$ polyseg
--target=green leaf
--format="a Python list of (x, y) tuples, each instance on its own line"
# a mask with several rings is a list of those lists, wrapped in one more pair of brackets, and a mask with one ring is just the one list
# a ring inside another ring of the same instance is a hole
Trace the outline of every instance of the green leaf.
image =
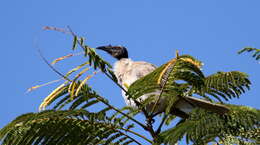
[(73, 41), (72, 50), (75, 50), (77, 46), (78, 41), (78, 37), (76, 36), (74, 36)]
[(253, 55), (251, 56), (257, 60), (259, 60), (260, 58), (260, 49), (248, 47), (247, 47), (243, 49), (239, 51), (238, 50), (238, 54), (240, 54), (244, 52), (250, 52), (254, 51)]
[[(161, 98), (159, 99), (163, 99), (170, 103), (168, 103), (167, 112), (169, 112), (172, 107), (179, 98), (178, 96), (185, 96), (189, 91), (193, 89), (200, 90), (204, 87), (204, 76), (200, 69), (201, 63), (192, 57), (187, 55), (183, 55), (178, 57), (171, 60), (165, 64), (159, 67), (149, 74), (139, 79), (132, 84), (128, 89), (129, 98), (136, 99), (134, 100), (139, 101), (138, 98), (143, 95), (155, 92), (161, 92)], [(147, 101), (142, 101), (142, 106), (155, 102), (158, 98), (156, 99), (151, 99)]]
[(255, 109), (243, 106), (228, 105), (231, 109), (230, 113), (223, 115), (219, 115), (214, 113), (210, 113), (202, 109), (198, 109), (193, 111), (190, 117), (181, 123), (172, 128), (165, 131), (160, 134), (164, 139), (163, 143), (167, 144), (171, 144), (175, 143), (186, 135), (187, 143), (192, 142), (195, 144), (204, 144), (210, 142), (214, 142), (218, 138), (224, 138), (228, 136), (231, 136), (239, 138), (243, 138), (246, 137), (242, 135), (243, 132), (247, 132), (255, 129), (259, 129), (260, 115), (260, 110)]
[(39, 143), (48, 145), (53, 144), (61, 145), (65, 143), (68, 144), (89, 144), (101, 142), (105, 140), (110, 143), (117, 142), (119, 137), (122, 141), (126, 140), (138, 143), (130, 137), (120, 131), (120, 127), (116, 126), (111, 122), (106, 121), (104, 117), (100, 119), (97, 114), (89, 112), (85, 110), (77, 110), (57, 111), (51, 110), (49, 111), (45, 111), (38, 113), (31, 113), (23, 115), (17, 118), (5, 127), (0, 130), (0, 138), (2, 141), (3, 145), (8, 144), (18, 144), (29, 145), (35, 143)]
[(249, 79), (247, 74), (237, 71), (232, 71), (230, 72), (219, 72), (215, 74), (209, 76), (205, 78), (205, 85), (202, 91), (198, 90), (197, 93), (203, 96), (203, 93), (205, 93), (214, 97), (222, 102), (221, 98), (228, 100), (234, 98), (239, 98), (240, 95), (245, 92), (246, 88), (248, 91), (250, 88), (251, 83)]

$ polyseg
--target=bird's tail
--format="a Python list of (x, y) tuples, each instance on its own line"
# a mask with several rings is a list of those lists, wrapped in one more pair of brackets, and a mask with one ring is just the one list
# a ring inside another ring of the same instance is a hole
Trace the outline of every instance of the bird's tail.
[(201, 99), (193, 97), (185, 97), (176, 103), (175, 108), (180, 111), (186, 114), (189, 114), (193, 109), (197, 107), (213, 112), (221, 115), (226, 113), (229, 112), (229, 108), (223, 105), (219, 104), (212, 103), (208, 101)]

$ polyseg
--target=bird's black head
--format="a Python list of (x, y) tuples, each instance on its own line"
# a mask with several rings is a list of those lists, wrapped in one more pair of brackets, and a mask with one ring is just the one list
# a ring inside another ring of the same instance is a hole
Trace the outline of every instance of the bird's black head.
[(123, 58), (128, 58), (128, 53), (126, 48), (122, 46), (113, 46), (110, 45), (106, 46), (102, 46), (95, 48), (98, 49), (105, 51), (111, 55), (115, 58), (119, 60)]

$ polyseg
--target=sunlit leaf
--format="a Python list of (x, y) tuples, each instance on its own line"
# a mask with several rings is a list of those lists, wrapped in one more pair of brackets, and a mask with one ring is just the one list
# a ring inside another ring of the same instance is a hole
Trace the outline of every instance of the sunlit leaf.
[(60, 57), (54, 60), (51, 64), (53, 65), (57, 63), (57, 62), (65, 59), (73, 56), (73, 54), (68, 54), (68, 55)]
[(58, 82), (62, 80), (63, 79), (57, 79), (59, 80), (54, 80), (43, 84), (34, 86), (28, 89), (27, 88), (27, 92), (30, 92), (41, 87), (45, 86)]
[(73, 72), (77, 71), (86, 65), (90, 64), (87, 62), (86, 62), (82, 64), (77, 66), (78, 67), (76, 67), (72, 69), (68, 72), (67, 73), (65, 76), (67, 77), (73, 73)]
[(76, 97), (77, 96), (83, 86), (87, 81), (88, 80), (94, 75), (90, 75), (86, 77), (80, 84), (77, 88), (76, 92), (75, 93)]
[(39, 108), (39, 110), (43, 110), (45, 107), (51, 103), (52, 99), (56, 97), (56, 95), (57, 95), (62, 92), (62, 91), (66, 89), (65, 84), (67, 83), (64, 83), (62, 84), (52, 91), (44, 100), (41, 104)]

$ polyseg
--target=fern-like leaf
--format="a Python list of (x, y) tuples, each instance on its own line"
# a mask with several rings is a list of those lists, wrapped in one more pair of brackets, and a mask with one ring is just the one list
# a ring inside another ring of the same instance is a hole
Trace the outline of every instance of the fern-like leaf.
[[(183, 55), (171, 60), (165, 64), (161, 66), (149, 74), (141, 78), (132, 84), (128, 89), (129, 98), (130, 97), (136, 100), (142, 95), (157, 92), (160, 94), (159, 99), (167, 100), (169, 107), (165, 110), (170, 110), (171, 106), (175, 104), (179, 99), (180, 96), (184, 96), (187, 92), (193, 88), (199, 90), (204, 87), (204, 76), (200, 69), (202, 63), (194, 58), (188, 55)], [(151, 99), (154, 97), (149, 97), (149, 100), (143, 100), (141, 107), (145, 107), (152, 102), (158, 102), (158, 93), (157, 98)]]
[(202, 91), (198, 91), (196, 92), (203, 96), (204, 94), (205, 93), (214, 97), (218, 100), (222, 102), (222, 99), (226, 100), (226, 101), (233, 98), (239, 98), (239, 96), (247, 90), (251, 89), (250, 88), (251, 83), (248, 78), (248, 75), (244, 73), (236, 71), (233, 71), (229, 72), (219, 72), (215, 74), (209, 76), (205, 78), (205, 87)]
[(176, 126), (161, 133), (161, 136), (165, 139), (163, 143), (169, 144), (173, 144), (185, 136), (187, 140), (187, 144), (192, 141), (195, 144), (205, 144), (210, 142), (214, 142), (217, 139), (223, 139), (228, 136), (232, 136), (237, 138), (252, 139), (250, 138), (259, 139), (259, 134), (254, 134), (253, 137), (247, 138), (243, 135), (244, 132), (248, 132), (256, 129), (259, 130), (260, 124), (259, 125), (260, 119), (260, 111), (252, 108), (242, 106), (228, 105), (231, 110), (228, 114), (222, 115), (213, 114), (201, 109), (198, 109), (192, 112), (190, 118), (177, 125)]
[(17, 144), (29, 145), (34, 144), (44, 144), (48, 145), (53, 144), (61, 145), (66, 144), (99, 144), (105, 140), (110, 143), (114, 143), (120, 140), (123, 142), (133, 142), (141, 144), (135, 140), (121, 131), (121, 127), (116, 125), (109, 121), (104, 117), (100, 117), (100, 115), (96, 113), (92, 113), (85, 110), (77, 110), (57, 111), (51, 110), (49, 111), (45, 111), (38, 113), (31, 113), (23, 115), (17, 118), (5, 127), (0, 130), (0, 138), (4, 145)]
[(252, 56), (254, 58), (257, 60), (259, 60), (260, 58), (260, 49), (248, 47), (247, 47), (243, 49), (238, 52), (238, 54), (240, 54), (246, 52), (252, 52), (253, 51), (254, 52)]

